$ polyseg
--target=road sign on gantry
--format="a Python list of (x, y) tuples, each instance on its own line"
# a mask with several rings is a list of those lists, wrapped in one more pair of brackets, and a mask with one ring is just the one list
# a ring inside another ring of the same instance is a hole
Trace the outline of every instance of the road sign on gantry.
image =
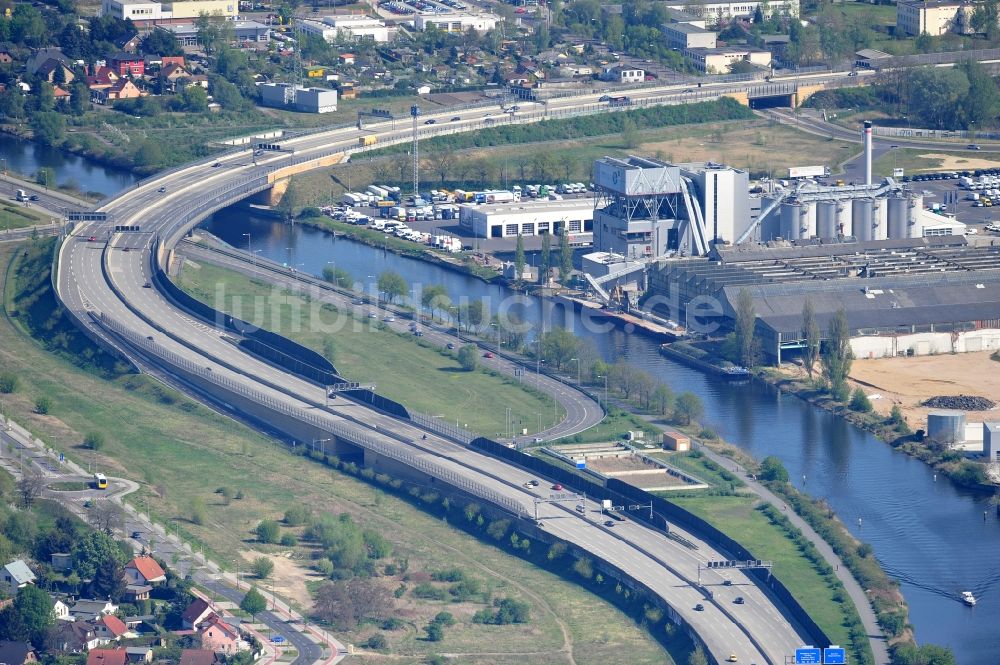
[(846, 650), (836, 645), (833, 645), (823, 650), (823, 661), (824, 665), (846, 665)]
[(795, 650), (795, 665), (821, 665), (821, 649), (807, 646)]

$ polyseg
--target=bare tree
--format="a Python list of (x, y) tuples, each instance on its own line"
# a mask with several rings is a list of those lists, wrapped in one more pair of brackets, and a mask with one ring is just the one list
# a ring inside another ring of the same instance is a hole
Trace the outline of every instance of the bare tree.
[(340, 628), (354, 628), (363, 620), (377, 620), (387, 618), (394, 608), (391, 596), (387, 589), (373, 580), (355, 578), (347, 581), (338, 581), (326, 583), (320, 587), (316, 594), (315, 611), (318, 617)]
[(21, 504), (23, 507), (30, 507), (41, 494), (44, 488), (44, 477), (39, 471), (26, 471), (18, 482), (18, 488)]
[(88, 514), (88, 520), (95, 529), (102, 531), (108, 535), (112, 535), (116, 529), (122, 528), (122, 517), (118, 506), (108, 499), (103, 499), (93, 502)]
[(431, 153), (427, 159), (428, 167), (439, 176), (442, 185), (447, 181), (448, 175), (452, 170), (454, 159), (453, 154), (449, 152), (441, 151), (439, 152)]

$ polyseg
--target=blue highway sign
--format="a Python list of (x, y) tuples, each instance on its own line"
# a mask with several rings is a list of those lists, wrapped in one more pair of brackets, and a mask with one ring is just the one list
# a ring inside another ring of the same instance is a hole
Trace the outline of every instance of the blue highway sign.
[(844, 648), (833, 646), (828, 648), (824, 649), (823, 662), (826, 665), (846, 665), (846, 653)]
[(810, 647), (795, 649), (795, 665), (821, 665), (821, 649)]

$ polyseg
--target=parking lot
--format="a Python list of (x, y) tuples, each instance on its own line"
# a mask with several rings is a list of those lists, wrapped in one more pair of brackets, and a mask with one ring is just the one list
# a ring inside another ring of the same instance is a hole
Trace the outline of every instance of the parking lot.
[[(1000, 235), (986, 230), (986, 225), (1000, 223), (1000, 206), (978, 207), (977, 202), (968, 199), (969, 191), (960, 187), (959, 177), (966, 174), (975, 179), (979, 174), (997, 175), (1000, 179), (1000, 169), (987, 169), (982, 171), (952, 172), (916, 176), (907, 183), (913, 192), (923, 194), (925, 207), (929, 207), (936, 203), (946, 207), (943, 212), (955, 214), (957, 220), (966, 224), (976, 230), (976, 234)], [(989, 188), (1000, 188), (999, 184)], [(982, 196), (982, 191), (976, 192)]]

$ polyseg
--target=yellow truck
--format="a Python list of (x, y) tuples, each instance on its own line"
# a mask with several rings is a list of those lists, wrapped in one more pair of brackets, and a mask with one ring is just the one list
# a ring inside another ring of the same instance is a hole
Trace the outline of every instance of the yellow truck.
[(371, 146), (377, 142), (377, 136), (363, 136), (359, 138), (359, 145), (363, 147), (366, 146)]

